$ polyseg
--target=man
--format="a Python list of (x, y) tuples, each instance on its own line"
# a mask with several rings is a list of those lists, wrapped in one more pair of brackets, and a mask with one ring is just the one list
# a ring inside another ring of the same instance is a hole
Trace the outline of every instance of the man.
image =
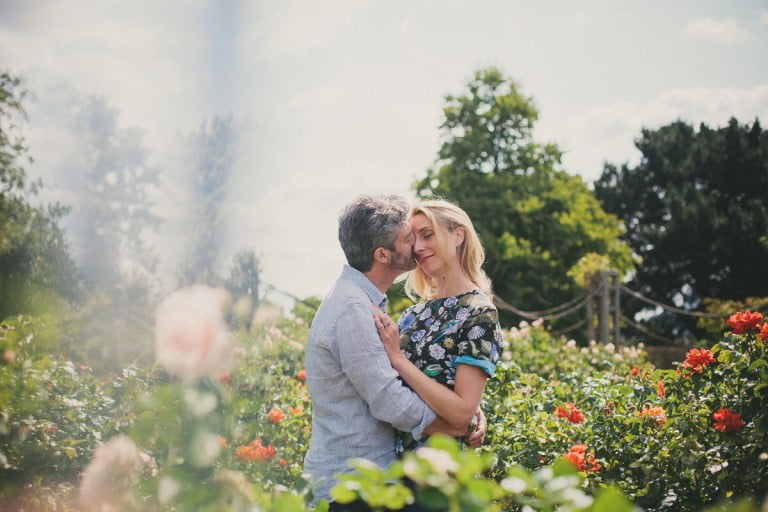
[[(342, 211), (339, 221), (339, 240), (348, 262), (333, 288), (318, 310), (312, 325), (306, 352), (307, 383), (313, 406), (312, 432), (309, 450), (305, 458), (304, 470), (316, 483), (315, 502), (328, 498), (337, 474), (350, 470), (345, 461), (354, 457), (366, 458), (385, 468), (395, 460), (395, 428), (410, 433), (418, 440), (424, 434), (441, 433), (457, 436), (463, 435), (439, 417), (412, 391), (403, 385), (392, 367), (381, 342), (373, 320), (375, 308), (386, 310), (386, 291), (399, 275), (416, 267), (412, 252), (413, 236), (407, 221), (408, 203), (398, 196), (381, 197), (361, 196)], [(359, 502), (347, 507), (333, 503), (330, 510), (366, 510), (365, 504)], [(484, 425), (472, 435), (471, 444), (480, 444), (485, 432)]]

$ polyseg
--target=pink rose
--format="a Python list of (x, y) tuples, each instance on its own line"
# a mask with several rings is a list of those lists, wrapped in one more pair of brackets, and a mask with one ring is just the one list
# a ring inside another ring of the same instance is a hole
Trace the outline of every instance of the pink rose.
[(212, 375), (230, 370), (233, 361), (234, 345), (223, 315), (223, 311), (228, 301), (228, 295), (224, 290), (198, 285), (176, 291), (167, 297), (157, 308), (155, 329), (156, 341), (156, 361), (170, 373), (188, 380), (194, 380), (205, 375)]

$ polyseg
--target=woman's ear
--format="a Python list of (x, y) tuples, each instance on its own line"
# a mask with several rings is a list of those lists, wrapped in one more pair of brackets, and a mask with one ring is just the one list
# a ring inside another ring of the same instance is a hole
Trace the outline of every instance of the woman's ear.
[(466, 233), (465, 229), (461, 227), (457, 227), (454, 231), (454, 237), (456, 244), (457, 249), (463, 245), (465, 238)]

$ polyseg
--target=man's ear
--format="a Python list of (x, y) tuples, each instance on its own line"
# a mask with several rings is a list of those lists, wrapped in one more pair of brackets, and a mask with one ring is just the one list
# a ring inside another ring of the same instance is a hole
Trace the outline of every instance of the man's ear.
[(390, 256), (389, 251), (382, 247), (377, 247), (374, 252), (373, 256), (374, 260), (385, 264), (389, 264), (390, 260)]

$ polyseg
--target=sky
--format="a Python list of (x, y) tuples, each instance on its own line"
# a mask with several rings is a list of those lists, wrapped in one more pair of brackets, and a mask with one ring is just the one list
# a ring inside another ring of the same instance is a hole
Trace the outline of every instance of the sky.
[[(47, 183), (46, 197), (73, 206), (66, 223), (75, 254), (86, 241), (77, 239), (79, 166), (99, 129), (130, 135), (131, 146), (160, 176), (160, 185), (153, 190), (156, 214), (165, 220), (148, 241), (159, 257), (163, 286), (172, 286), (174, 268), (184, 256), (184, 234), (190, 230), (189, 171), (181, 148), (189, 135), (214, 116), (231, 116), (238, 130), (238, 150), (222, 216), (219, 271), (225, 274), (237, 249), (251, 248), (260, 256), (263, 280), (296, 296), (325, 295), (345, 263), (336, 238), (337, 213), (361, 193), (395, 193), (413, 199), (411, 185), (434, 162), (439, 146), (442, 107), (446, 94), (459, 94), (477, 69), (494, 65), (515, 81), (541, 112), (533, 139), (557, 144), (564, 151), (563, 168), (589, 182), (599, 177), (604, 162), (636, 164), (639, 154), (632, 144), (642, 128), (656, 128), (677, 119), (722, 127), (733, 115), (743, 123), (768, 119), (768, 2), (715, 0), (664, 2), (565, 1), (309, 0), (251, 1), (239, 0), (101, 0), (0, 0), (0, 67), (24, 78), (34, 97), (24, 131), (34, 162), (27, 171)], [(98, 121), (85, 128), (76, 121), (85, 104), (99, 111)]]

